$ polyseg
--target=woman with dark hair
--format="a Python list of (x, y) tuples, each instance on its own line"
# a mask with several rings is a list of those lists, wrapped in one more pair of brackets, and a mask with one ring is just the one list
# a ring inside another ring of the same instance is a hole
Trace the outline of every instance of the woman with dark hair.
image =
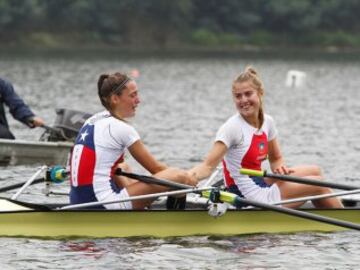
[[(240, 169), (244, 168), (256, 170), (261, 170), (262, 162), (268, 158), (271, 169), (274, 173), (285, 174), (316, 179), (323, 179), (320, 168), (314, 165), (307, 165), (288, 168), (285, 164), (277, 138), (277, 132), (273, 118), (269, 115), (264, 113), (263, 105), (264, 85), (255, 69), (249, 67), (232, 82), (232, 96), (238, 113), (229, 118), (218, 130), (214, 144), (207, 157), (202, 163), (190, 170), (191, 174), (199, 180), (207, 178), (222, 160), (223, 165), (225, 184), (229, 191), (246, 198), (266, 203), (273, 203), (293, 198), (307, 196), (331, 193), (329, 188), (301, 184), (260, 177), (251, 177), (240, 174)], [(338, 198), (326, 198), (312, 201), (316, 207), (340, 208), (342, 205)], [(285, 205), (289, 207), (299, 207), (303, 202)]]
[[(115, 73), (110, 75), (104, 74), (99, 77), (98, 84), (98, 93), (100, 100), (106, 111), (98, 113), (88, 119), (80, 130), (71, 155), (71, 183), (70, 202), (74, 204), (99, 201), (120, 200), (126, 197), (167, 191), (166, 187), (138, 182), (127, 178), (114, 175), (115, 169), (119, 167), (119, 163), (123, 162), (125, 149), (146, 169), (156, 177), (180, 183), (195, 185), (195, 180), (187, 172), (174, 168), (169, 168), (164, 164), (155, 159), (142, 142), (138, 133), (125, 119), (133, 117), (140, 102), (136, 82), (125, 74)], [(113, 209), (141, 209), (149, 205), (153, 200), (137, 200), (130, 202), (105, 204), (100, 208)]]

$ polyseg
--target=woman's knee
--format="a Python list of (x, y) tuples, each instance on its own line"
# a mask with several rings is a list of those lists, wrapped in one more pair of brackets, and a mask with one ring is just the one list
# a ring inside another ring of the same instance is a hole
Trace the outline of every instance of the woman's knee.
[(320, 177), (320, 179), (323, 179), (322, 172), (321, 168), (319, 166), (315, 165), (311, 165), (309, 169), (310, 170), (310, 174), (316, 176)]
[(331, 189), (325, 187), (300, 184), (287, 182), (283, 182), (279, 181), (279, 183), (275, 183), (278, 185), (281, 195), (282, 200), (286, 199), (290, 199), (300, 197), (319, 195), (330, 193), (331, 193)]
[(316, 165), (307, 165), (303, 166), (299, 166), (290, 168), (294, 171), (292, 174), (292, 175), (300, 177), (306, 177), (318, 179), (323, 179), (322, 171), (320, 167)]

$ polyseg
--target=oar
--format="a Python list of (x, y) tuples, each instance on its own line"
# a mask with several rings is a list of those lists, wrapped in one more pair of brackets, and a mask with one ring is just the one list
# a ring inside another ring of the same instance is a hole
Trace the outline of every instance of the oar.
[(31, 185), (32, 182), (35, 181), (36, 177), (42, 173), (43, 171), (47, 169), (47, 165), (46, 167), (45, 165), (41, 167), (29, 180), (24, 183), (24, 184), (20, 189), (20, 190), (15, 193), (17, 194), (15, 194), (10, 198), (13, 200), (14, 200), (30, 185)]
[(134, 179), (150, 184), (154, 184), (168, 187), (172, 189), (184, 189), (193, 188), (192, 186), (174, 182), (168, 180), (155, 178), (150, 176), (136, 174), (123, 171), (120, 167), (115, 170), (115, 175), (121, 175)]
[(241, 174), (252, 176), (265, 177), (274, 178), (282, 181), (286, 181), (304, 184), (311, 185), (320, 186), (338, 189), (346, 190), (350, 190), (359, 189), (360, 187), (344, 184), (340, 184), (332, 182), (316, 180), (314, 179), (304, 178), (288, 175), (273, 174), (265, 171), (246, 169), (243, 168), (239, 170)]
[[(356, 230), (360, 230), (360, 225), (354, 223), (323, 216), (288, 208), (286, 208), (260, 202), (242, 198), (235, 194), (229, 192), (219, 191), (219, 199), (220, 201), (229, 203), (235, 206), (240, 207), (245, 204), (261, 208), (294, 216), (317, 221), (329, 224), (352, 229)], [(137, 180), (146, 182), (147, 183), (160, 185), (164, 186), (165, 185), (171, 188), (175, 189), (179, 189), (192, 188), (191, 186), (182, 184), (175, 183), (167, 180), (155, 178), (150, 176), (139, 175), (137, 174), (123, 172), (121, 169), (116, 171), (116, 174), (123, 175)], [(211, 191), (202, 191), (201, 195), (209, 199), (211, 196)]]
[[(55, 183), (59, 183), (63, 181), (65, 177), (70, 173), (66, 171), (60, 166), (55, 166), (50, 170), (49, 175), (49, 180), (44, 177), (37, 178), (30, 182), (29, 185), (32, 185), (40, 183), (47, 181), (50, 181)], [(2, 187), (0, 187), (0, 193), (23, 187), (30, 180), (27, 180), (27, 181), (10, 185)]]
[(142, 200), (154, 198), (165, 196), (177, 195), (181, 194), (194, 193), (199, 193), (205, 190), (209, 190), (214, 188), (212, 187), (206, 187), (200, 188), (190, 187), (192, 188), (183, 189), (172, 191), (156, 193), (143, 195), (134, 196), (124, 199), (115, 200), (98, 202), (93, 202), (77, 204), (70, 205), (57, 208), (54, 210), (63, 210), (78, 209), (82, 208), (91, 207), (108, 204), (118, 203), (132, 201), (138, 200)]

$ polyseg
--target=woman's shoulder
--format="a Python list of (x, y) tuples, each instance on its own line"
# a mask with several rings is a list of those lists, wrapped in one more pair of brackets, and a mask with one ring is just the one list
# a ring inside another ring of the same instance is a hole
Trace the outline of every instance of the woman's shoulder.
[(236, 123), (240, 121), (241, 119), (240, 115), (237, 113), (231, 116), (226, 120), (224, 124), (229, 125), (233, 125), (231, 124)]
[(125, 130), (135, 130), (135, 129), (130, 123), (123, 120), (121, 120), (111, 116), (108, 120), (111, 126), (117, 127), (117, 128)]
[(264, 114), (264, 117), (265, 121), (268, 121), (273, 123), (274, 122), (274, 118), (270, 115), (268, 114)]
[(266, 129), (268, 134), (271, 138), (270, 139), (274, 138), (276, 136), (277, 132), (277, 131), (274, 119), (273, 120), (272, 116), (265, 114), (264, 117), (264, 126), (263, 124), (265, 131)]
[(239, 114), (235, 114), (231, 116), (220, 126), (219, 130), (224, 131), (230, 131), (236, 129), (241, 129), (241, 118)]
[(104, 126), (108, 126), (121, 130), (135, 130), (133, 126), (131, 126), (128, 122), (118, 119), (114, 117), (107, 111), (102, 111), (95, 114), (89, 118), (86, 122), (91, 125), (101, 126), (106, 127)]

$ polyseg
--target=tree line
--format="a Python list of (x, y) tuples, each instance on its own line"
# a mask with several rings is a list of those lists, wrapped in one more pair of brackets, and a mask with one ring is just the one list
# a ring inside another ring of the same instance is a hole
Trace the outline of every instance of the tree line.
[(248, 46), (275, 47), (283, 46), (318, 47), (330, 46), (355, 48), (360, 47), (360, 1), (355, 0), (166, 0), (5, 0), (0, 0), (0, 41), (3, 46), (25, 46), (56, 47), (76, 46), (89, 47), (104, 46), (134, 49), (195, 47), (204, 48), (239, 48)]

